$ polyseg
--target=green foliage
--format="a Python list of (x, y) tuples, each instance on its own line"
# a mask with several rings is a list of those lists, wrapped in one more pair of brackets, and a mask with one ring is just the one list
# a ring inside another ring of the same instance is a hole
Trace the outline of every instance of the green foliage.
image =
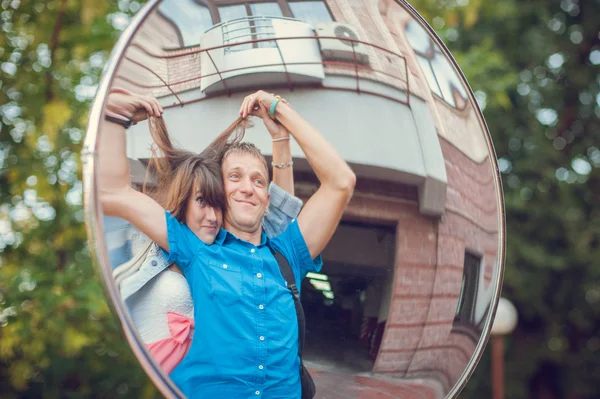
[(133, 2), (120, 1), (119, 5), (89, 0), (13, 1), (3, 0), (1, 13), (3, 33), (0, 37), (0, 173), (0, 331), (0, 397), (5, 398), (159, 397), (135, 360), (123, 335), (105, 301), (102, 288), (94, 277), (83, 220), (79, 157), (90, 101), (105, 61), (120, 32), (111, 23), (111, 17), (118, 13), (127, 18), (129, 7), (138, 8)]
[[(511, 398), (549, 397), (597, 398), (600, 394), (597, 382), (600, 377), (600, 359), (596, 354), (600, 348), (600, 270), (597, 266), (600, 255), (600, 210), (596, 205), (600, 203), (600, 135), (599, 52), (600, 2), (574, 0), (523, 2), (511, 0), (489, 1), (416, 0), (411, 3), (436, 29), (457, 60), (473, 89), (485, 103), (484, 114), (494, 141), (502, 173), (507, 215), (507, 257), (503, 295), (516, 304), (521, 321), (507, 344), (506, 395)], [(491, 397), (489, 364), (481, 364), (461, 397)], [(481, 362), (490, 362), (487, 354)]]

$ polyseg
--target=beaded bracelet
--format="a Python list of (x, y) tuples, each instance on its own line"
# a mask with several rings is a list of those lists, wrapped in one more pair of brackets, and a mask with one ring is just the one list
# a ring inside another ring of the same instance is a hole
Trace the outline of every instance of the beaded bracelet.
[(293, 166), (293, 161), (291, 161), (288, 163), (275, 164), (274, 162), (271, 162), (273, 168), (274, 167), (280, 169), (285, 169), (289, 167)]

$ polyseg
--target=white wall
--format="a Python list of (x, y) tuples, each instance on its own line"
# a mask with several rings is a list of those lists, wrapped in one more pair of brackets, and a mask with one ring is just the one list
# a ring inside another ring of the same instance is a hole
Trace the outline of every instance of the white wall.
[[(403, 104), (378, 96), (336, 90), (299, 88), (292, 92), (287, 89), (275, 90), (281, 95), (306, 119), (319, 130), (353, 168), (359, 176), (416, 185), (420, 186), (422, 211), (432, 210), (430, 214), (442, 214), (445, 207), (446, 174), (443, 158), (435, 130), (422, 100), (415, 97), (411, 98), (413, 109)], [(171, 135), (182, 147), (195, 151), (201, 151), (219, 133), (237, 118), (240, 104), (248, 92), (210, 98), (183, 106), (168, 109), (164, 116)], [(129, 158), (149, 158), (150, 136), (146, 123), (130, 128), (127, 150)], [(266, 156), (271, 154), (271, 139), (260, 120), (256, 119), (255, 127), (246, 132), (246, 140), (255, 143)], [(292, 155), (296, 158), (304, 158), (300, 147), (292, 140)], [(199, 93), (189, 92), (180, 94), (181, 99), (188, 97), (199, 98)], [(369, 82), (372, 90), (377, 85), (382, 92), (390, 88), (375, 82)], [(329, 79), (339, 86), (340, 76)], [(169, 104), (173, 98), (160, 99), (165, 104)], [(298, 170), (307, 167), (299, 163), (294, 167)], [(346, 84), (355, 84), (353, 79), (346, 78)], [(428, 189), (432, 183), (436, 190)]]

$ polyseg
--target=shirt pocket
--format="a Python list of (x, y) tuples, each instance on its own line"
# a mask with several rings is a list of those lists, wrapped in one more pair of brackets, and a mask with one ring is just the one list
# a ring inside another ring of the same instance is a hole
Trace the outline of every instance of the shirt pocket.
[(294, 333), (297, 327), (297, 319), (294, 301), (292, 296), (288, 289), (284, 287), (285, 291), (283, 295), (279, 295), (276, 301), (276, 304), (278, 316), (278, 329), (274, 336), (273, 340), (276, 346), (276, 347), (289, 349), (295, 347), (298, 342), (298, 337)]
[(224, 304), (231, 304), (242, 300), (242, 276), (241, 269), (239, 266), (213, 261), (208, 261), (209, 269), (210, 295)]
[(276, 305), (277, 309), (280, 314), (285, 320), (289, 320), (296, 317), (296, 313), (294, 300), (292, 295), (288, 288), (284, 286), (284, 292), (280, 292), (276, 301)]

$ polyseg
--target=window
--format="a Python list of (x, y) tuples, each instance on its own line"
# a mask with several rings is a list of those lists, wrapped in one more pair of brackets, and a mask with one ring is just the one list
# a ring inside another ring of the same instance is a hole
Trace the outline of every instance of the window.
[(250, 4), (251, 15), (256, 16), (267, 16), (284, 17), (283, 13), (278, 3), (274, 2), (268, 2), (264, 3), (258, 3)]
[(248, 16), (284, 17), (284, 15), (278, 3), (276, 2), (262, 2), (258, 3), (244, 3), (232, 5), (220, 6), (218, 8), (221, 23), (231, 20)]
[[(283, 13), (278, 3), (274, 2), (270, 2), (266, 3), (260, 3), (250, 4), (250, 8), (252, 16), (277, 17), (283, 17)], [(264, 21), (256, 21), (254, 22), (256, 29), (257, 38), (264, 38), (269, 35), (274, 36), (274, 32), (272, 24), (270, 20)], [(261, 42), (257, 44), (259, 48), (270, 47), (274, 47), (274, 42)]]
[(304, 21), (313, 25), (320, 22), (331, 22), (333, 19), (324, 1), (289, 1), (288, 4), (292, 13), (294, 18)]
[[(225, 23), (223, 26), (223, 38), (224, 44), (231, 44), (246, 41), (252, 39), (252, 29), (249, 21), (243, 20), (242, 21), (227, 23), (248, 16), (247, 10), (245, 5), (233, 5), (229, 6), (218, 7), (219, 16), (221, 21)], [(241, 51), (249, 49), (253, 47), (251, 43), (227, 48), (226, 51)]]
[[(325, 1), (310, 1), (298, 0), (286, 2), (286, 0), (268, 1), (257, 0), (253, 1), (219, 0), (183, 0), (187, 2), (201, 2), (206, 5), (216, 20), (215, 23), (221, 23), (224, 43), (232, 44), (246, 41), (266, 38), (275, 34), (269, 17), (281, 17), (298, 19), (314, 25), (319, 22), (334, 21)], [(235, 52), (255, 48), (261, 48), (276, 47), (276, 42), (264, 42), (240, 45), (226, 48), (225, 52)]]
[(158, 9), (161, 14), (172, 22), (179, 31), (183, 41), (182, 46), (191, 46), (200, 44), (201, 35), (213, 25), (213, 21), (209, 9), (205, 6), (196, 2), (195, 0), (164, 0), (160, 5)]
[[(220, 0), (195, 0), (198, 1), (204, 1), (211, 7), (215, 7), (219, 9), (219, 13), (222, 8), (237, 7), (246, 7), (246, 12), (243, 16), (285, 17), (298, 19), (313, 24), (320, 22), (329, 22), (334, 20), (324, 0), (312, 0), (308, 1), (304, 0), (296, 0), (288, 1), (284, 0), (270, 1), (256, 0), (252, 1)], [(230, 16), (225, 17), (221, 15), (220, 23), (230, 20)]]
[[(334, 21), (325, 1), (308, 1), (300, 0), (288, 1), (284, 0), (272, 1), (246, 1), (224, 0), (164, 0), (158, 7), (159, 12), (177, 27), (184, 47), (199, 45), (202, 34), (216, 24), (247, 17), (283, 17), (299, 19), (313, 25), (317, 23)], [(238, 33), (245, 38), (237, 38), (237, 42), (250, 40), (268, 32), (268, 28), (263, 27), (251, 21), (247, 21), (237, 25)], [(265, 42), (254, 45), (237, 46), (231, 50), (239, 51), (255, 47), (272, 47), (274, 43)]]
[[(223, 39), (225, 44), (229, 44), (247, 41), (257, 39), (263, 39), (269, 36), (274, 36), (274, 32), (271, 20), (258, 18), (245, 20), (235, 21), (238, 19), (248, 17), (282, 17), (283, 13), (278, 3), (274, 2), (260, 2), (262, 3), (241, 4), (218, 7), (219, 15), (220, 19), (223, 24)], [(241, 51), (253, 48), (264, 48), (275, 47), (275, 42), (261, 42), (253, 44), (245, 44), (226, 48), (225, 52), (234, 52)]]
[(248, 16), (247, 10), (245, 5), (232, 5), (230, 6), (226, 6), (218, 7), (219, 14), (221, 22), (224, 22)]
[(479, 277), (482, 258), (467, 251), (465, 253), (462, 284), (455, 317), (455, 322), (459, 322), (465, 324), (473, 324), (477, 294), (479, 283)]
[(407, 38), (416, 55), (417, 59), (433, 93), (444, 100), (449, 105), (456, 108), (463, 108), (467, 101), (467, 94), (464, 86), (453, 66), (443, 53), (437, 44), (435, 44), (429, 35), (418, 23), (413, 21), (408, 24), (406, 30)]

